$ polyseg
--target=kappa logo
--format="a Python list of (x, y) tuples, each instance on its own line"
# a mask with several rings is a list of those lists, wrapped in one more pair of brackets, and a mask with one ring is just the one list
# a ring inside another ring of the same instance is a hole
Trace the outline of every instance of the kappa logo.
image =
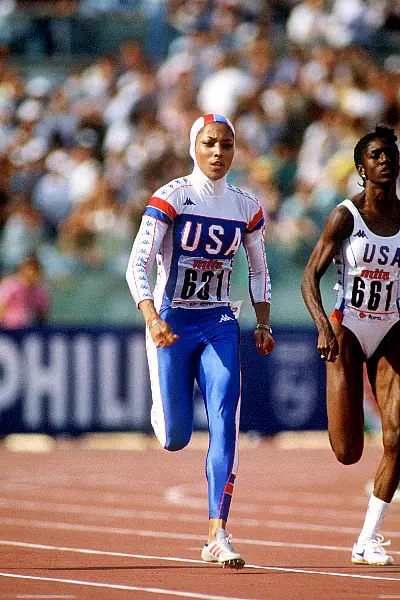
[(359, 230), (355, 235), (354, 233), (354, 237), (365, 238), (367, 238), (368, 237), (363, 230)]
[(195, 201), (194, 203), (190, 198), (186, 198), (185, 202), (183, 203), (184, 207), (186, 204), (187, 206), (190, 205), (195, 205)]
[(233, 318), (226, 314), (225, 314), (221, 316), (219, 323), (225, 322), (226, 321), (230, 321), (230, 320), (234, 321), (234, 318)]

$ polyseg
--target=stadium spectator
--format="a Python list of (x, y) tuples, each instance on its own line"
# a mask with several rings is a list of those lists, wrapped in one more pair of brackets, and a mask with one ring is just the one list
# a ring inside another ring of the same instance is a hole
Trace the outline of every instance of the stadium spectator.
[(68, 178), (72, 169), (72, 164), (70, 159), (68, 153), (62, 150), (57, 150), (48, 154), (45, 163), (45, 167), (46, 171), (37, 182), (34, 187), (32, 193), (32, 204), (43, 217), (46, 236), (54, 241), (57, 234), (57, 230), (60, 223), (68, 214), (72, 207), (72, 202), (70, 184)]
[(199, 87), (197, 102), (202, 113), (208, 113), (213, 111), (226, 115), (231, 118), (235, 114), (239, 101), (250, 92), (255, 91), (257, 82), (255, 77), (242, 68), (233, 54), (225, 53), (222, 57), (215, 71), (205, 78)]
[(84, 201), (93, 191), (101, 172), (100, 164), (96, 157), (96, 147), (98, 143), (98, 136), (95, 130), (91, 129), (83, 129), (77, 132), (75, 145), (71, 153), (72, 166), (69, 175), (69, 191), (71, 199), (73, 205)]
[(298, 45), (311, 46), (319, 42), (325, 38), (329, 23), (329, 16), (325, 9), (324, 0), (304, 0), (293, 7), (287, 20), (286, 29), (288, 40)]
[(3, 279), (0, 283), (0, 325), (5, 328), (15, 329), (35, 325), (39, 325), (46, 322), (49, 310), (49, 291), (46, 284), (43, 279), (41, 264), (33, 254), (24, 258), (22, 262), (18, 265), (16, 272)]
[(13, 193), (5, 208), (5, 221), (0, 242), (0, 265), (3, 272), (7, 274), (15, 270), (20, 263), (30, 254), (37, 251), (44, 240), (44, 225), (42, 216), (37, 209), (33, 207), (27, 195), (23, 193)]

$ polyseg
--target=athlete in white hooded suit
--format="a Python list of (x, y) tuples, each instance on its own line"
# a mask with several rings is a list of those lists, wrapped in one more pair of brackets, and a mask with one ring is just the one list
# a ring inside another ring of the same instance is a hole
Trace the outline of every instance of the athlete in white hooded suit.
[[(188, 444), (193, 430), (193, 386), (196, 379), (204, 399), (209, 425), (210, 440), (206, 466), (209, 504), (209, 526), (208, 539), (202, 551), (202, 559), (240, 569), (245, 561), (235, 550), (225, 529), (238, 465), (238, 443), (241, 383), (239, 347), (239, 326), (230, 306), (229, 293), (233, 258), (240, 245), (244, 244), (249, 266), (249, 291), (256, 315), (255, 343), (261, 356), (272, 352), (274, 345), (270, 324), (270, 283), (264, 244), (264, 217), (258, 199), (226, 183), (226, 175), (233, 160), (235, 140), (234, 126), (224, 116), (211, 114), (195, 120), (190, 133), (190, 152), (195, 164), (192, 174), (174, 180), (157, 190), (148, 203), (131, 254), (126, 275), (132, 295), (146, 322), (147, 350), (153, 401), (151, 416), (154, 430), (161, 444), (170, 451), (180, 450)], [(153, 294), (148, 275), (155, 258), (157, 262), (157, 279)]]

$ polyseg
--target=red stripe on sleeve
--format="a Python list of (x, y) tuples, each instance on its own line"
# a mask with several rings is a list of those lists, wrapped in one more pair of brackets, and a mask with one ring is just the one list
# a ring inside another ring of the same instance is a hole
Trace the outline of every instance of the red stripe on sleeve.
[(164, 200), (160, 198), (153, 196), (150, 200), (148, 204), (148, 205), (156, 208), (162, 211), (163, 212), (172, 220), (176, 217), (177, 213), (176, 211), (171, 204)]
[(254, 228), (257, 223), (263, 218), (263, 212), (261, 207), (255, 216), (248, 225), (247, 227), (247, 231), (248, 231)]

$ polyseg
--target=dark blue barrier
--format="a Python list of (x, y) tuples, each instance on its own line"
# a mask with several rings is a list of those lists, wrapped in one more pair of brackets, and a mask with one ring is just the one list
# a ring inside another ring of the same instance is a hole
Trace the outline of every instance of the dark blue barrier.
[(253, 338), (253, 332), (243, 332), (242, 337), (242, 398), (241, 429), (245, 431), (254, 430), (269, 435), (288, 430), (327, 430), (327, 421), (325, 403), (325, 363), (321, 360), (316, 348), (317, 338), (316, 331), (304, 328), (282, 329), (274, 328), (273, 334), (276, 344), (274, 351), (268, 357), (260, 357), (256, 350)]
[[(56, 435), (62, 433), (77, 434), (98, 431), (151, 431), (150, 420), (151, 398), (143, 329), (122, 327), (79, 327), (53, 327), (12, 331), (0, 330), (0, 435), (18, 432), (38, 432)], [(271, 435), (286, 430), (326, 429), (324, 365), (316, 351), (316, 333), (303, 329), (288, 330), (278, 329), (274, 333), (276, 347), (273, 353), (264, 359), (258, 356), (253, 339), (253, 332), (242, 331), (242, 351), (243, 391), (241, 429)], [(195, 392), (195, 429), (206, 429), (206, 418), (198, 387)]]

